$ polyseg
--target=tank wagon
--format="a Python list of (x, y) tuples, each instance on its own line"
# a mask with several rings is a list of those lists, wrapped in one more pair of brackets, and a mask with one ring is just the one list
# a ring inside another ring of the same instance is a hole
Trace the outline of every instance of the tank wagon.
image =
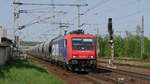
[(84, 34), (84, 31), (82, 30), (76, 30), (78, 31), (73, 31), (63, 36), (59, 36), (55, 38), (50, 41), (49, 41), (42, 43), (41, 44), (31, 48), (31, 49), (28, 50), (28, 54), (32, 55), (32, 56), (40, 58), (62, 66), (68, 69), (75, 71), (89, 71), (96, 67), (97, 63), (96, 58), (96, 44), (94, 40), (94, 36), (89, 34)]

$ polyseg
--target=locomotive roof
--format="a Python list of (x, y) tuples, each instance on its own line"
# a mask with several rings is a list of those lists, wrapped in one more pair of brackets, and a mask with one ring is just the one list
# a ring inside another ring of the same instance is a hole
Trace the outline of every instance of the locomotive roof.
[(52, 41), (58, 39), (63, 39), (65, 37), (94, 37), (94, 35), (88, 34), (67, 34), (64, 36), (59, 36), (51, 40)]
[(76, 37), (94, 37), (94, 35), (88, 34), (69, 34), (65, 36)]

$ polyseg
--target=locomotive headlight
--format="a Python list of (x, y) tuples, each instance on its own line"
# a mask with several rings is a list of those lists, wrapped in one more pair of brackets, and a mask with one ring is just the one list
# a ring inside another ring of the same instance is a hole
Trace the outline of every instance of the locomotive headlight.
[(94, 58), (94, 56), (90, 56), (90, 58)]
[(76, 56), (73, 56), (73, 58), (76, 58)]

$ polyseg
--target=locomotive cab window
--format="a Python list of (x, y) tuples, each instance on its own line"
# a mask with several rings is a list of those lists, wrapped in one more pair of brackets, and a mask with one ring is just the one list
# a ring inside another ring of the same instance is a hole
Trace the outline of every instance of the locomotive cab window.
[(72, 38), (72, 49), (75, 50), (93, 50), (93, 39), (91, 38)]

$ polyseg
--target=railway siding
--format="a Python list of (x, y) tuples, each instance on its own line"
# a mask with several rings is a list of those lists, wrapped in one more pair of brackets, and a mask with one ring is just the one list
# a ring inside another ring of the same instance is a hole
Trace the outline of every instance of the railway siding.
[[(115, 62), (115, 67), (116, 65), (117, 69), (121, 70), (134, 72), (142, 74), (150, 75), (150, 68), (148, 67), (141, 66), (128, 64), (122, 64)], [(104, 59), (100, 59), (102, 60), (98, 59), (98, 62), (100, 66), (105, 66), (103, 67), (110, 66), (108, 64), (108, 60)]]

